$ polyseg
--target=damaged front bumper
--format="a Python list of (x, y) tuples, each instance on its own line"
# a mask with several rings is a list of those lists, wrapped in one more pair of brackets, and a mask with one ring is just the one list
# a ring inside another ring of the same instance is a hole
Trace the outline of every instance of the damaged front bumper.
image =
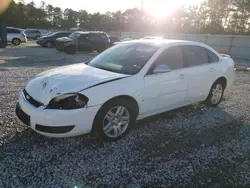
[(63, 110), (45, 109), (42, 107), (36, 107), (29, 103), (25, 98), (22, 91), (20, 94), (18, 103), (16, 109), (16, 113), (18, 118), (25, 124), (40, 134), (44, 135), (44, 136), (60, 138), (61, 137), (68, 137), (80, 135), (90, 133), (92, 129), (92, 126), (95, 116), (100, 108), (102, 106), (96, 106), (85, 108), (78, 109), (74, 110)]

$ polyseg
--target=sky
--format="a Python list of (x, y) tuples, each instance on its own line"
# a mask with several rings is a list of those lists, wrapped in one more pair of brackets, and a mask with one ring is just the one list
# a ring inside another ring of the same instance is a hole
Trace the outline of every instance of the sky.
[[(116, 11), (121, 10), (123, 11), (129, 8), (141, 8), (141, 0), (43, 0), (47, 3), (45, 4), (50, 4), (54, 6), (57, 6), (63, 9), (70, 8), (77, 11), (81, 9), (86, 10), (91, 13), (98, 12), (105, 13), (103, 12), (110, 11)], [(166, 15), (170, 13), (176, 8), (180, 7), (181, 5), (185, 6), (192, 5), (196, 5), (202, 2), (204, 0), (143, 0), (143, 9), (147, 11), (156, 16), (162, 16)], [(41, 0), (35, 0), (33, 1), (37, 4), (35, 5), (39, 5), (41, 4)], [(33, 0), (24, 0), (25, 3), (28, 3)]]

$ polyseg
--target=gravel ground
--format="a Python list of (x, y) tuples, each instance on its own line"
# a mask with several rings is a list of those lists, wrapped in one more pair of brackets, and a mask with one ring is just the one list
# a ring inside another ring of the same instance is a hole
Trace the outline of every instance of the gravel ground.
[(35, 75), (50, 68), (25, 67), (11, 68), (5, 66), (0, 68), (0, 187), (33, 187), (91, 187), (250, 187), (250, 72), (237, 72), (237, 81), (233, 88), (226, 91), (224, 100), (218, 108), (209, 108), (199, 104), (193, 105), (146, 119), (137, 123), (134, 129), (124, 138), (116, 142), (104, 143), (94, 139), (87, 135), (73, 138), (57, 139), (52, 139), (41, 136), (31, 130), (27, 129), (16, 120), (14, 110), (19, 91), (23, 88), (28, 80)]

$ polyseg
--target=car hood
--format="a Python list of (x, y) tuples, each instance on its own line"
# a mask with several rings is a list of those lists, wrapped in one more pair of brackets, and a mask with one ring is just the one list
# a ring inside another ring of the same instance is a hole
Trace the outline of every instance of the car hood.
[(68, 37), (60, 37), (62, 38), (57, 38), (56, 41), (59, 42), (68, 42), (73, 41), (73, 39)]
[(56, 96), (63, 94), (70, 93), (75, 93), (93, 86), (103, 84), (115, 80), (127, 77), (128, 75), (111, 72), (89, 66), (83, 63), (79, 63), (81, 64), (76, 64), (68, 66), (59, 67), (42, 73), (37, 75), (34, 79), (30, 80), (25, 88), (29, 95), (36, 100), (46, 105), (50, 102), (50, 100)]

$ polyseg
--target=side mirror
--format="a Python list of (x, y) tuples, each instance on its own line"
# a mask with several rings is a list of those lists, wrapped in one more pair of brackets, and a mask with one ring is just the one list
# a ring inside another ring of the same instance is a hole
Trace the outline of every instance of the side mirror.
[(172, 70), (166, 65), (157, 65), (155, 69), (153, 71), (154, 74), (161, 73), (171, 72), (170, 71)]

